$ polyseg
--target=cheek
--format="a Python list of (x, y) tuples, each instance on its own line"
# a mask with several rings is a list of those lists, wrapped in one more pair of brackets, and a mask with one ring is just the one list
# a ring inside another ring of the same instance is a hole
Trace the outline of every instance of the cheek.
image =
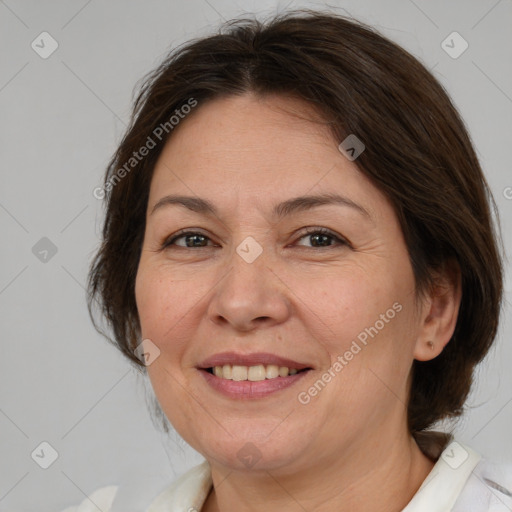
[(353, 381), (368, 379), (373, 382), (366, 368), (372, 368), (392, 380), (395, 376), (401, 380), (408, 371), (413, 348), (414, 330), (414, 309), (411, 300), (411, 283), (409, 278), (402, 279), (388, 271), (372, 272), (370, 268), (358, 268), (354, 266), (345, 272), (336, 272), (324, 279), (306, 279), (295, 285), (304, 287), (297, 295), (304, 298), (304, 302), (308, 307), (302, 310), (311, 310), (309, 325), (315, 338), (322, 342), (324, 350), (329, 354), (332, 364), (342, 356), (343, 373)]
[(172, 328), (177, 325), (186, 310), (190, 309), (191, 293), (185, 282), (179, 281), (174, 281), (156, 268), (140, 267), (136, 277), (135, 292), (137, 308), (141, 325), (142, 337), (149, 338), (160, 346), (164, 341), (166, 333), (172, 335)]
[(159, 263), (154, 265), (146, 264), (141, 264), (136, 278), (135, 289), (136, 300), (143, 338), (148, 338), (159, 347), (160, 351), (161, 362), (174, 366), (180, 362), (194, 336), (205, 310), (206, 305), (205, 301), (208, 294), (213, 285), (208, 279), (175, 279), (177, 272), (170, 269), (164, 264)]
[(160, 295), (160, 289), (159, 282), (155, 275), (147, 271), (143, 266), (139, 266), (135, 283), (135, 294), (137, 309), (140, 321), (142, 334), (144, 338), (151, 338), (149, 330), (150, 326), (154, 325), (154, 319), (161, 313), (158, 309), (162, 306), (155, 301), (155, 295)]
[(345, 270), (338, 269), (328, 275), (320, 276), (302, 277), (300, 282), (296, 281), (294, 287), (297, 291), (297, 295), (307, 307), (304, 311), (312, 311), (311, 320), (317, 324), (324, 340), (331, 340), (331, 344), (335, 347), (343, 348), (347, 341), (351, 340), (363, 329), (372, 325), (379, 319), (379, 315), (392, 307), (397, 295), (390, 287), (390, 283), (380, 281), (366, 269), (357, 269), (353, 267)]
[(188, 409), (180, 405), (183, 395), (183, 390), (186, 385), (179, 370), (183, 354), (188, 346), (193, 322), (191, 312), (193, 305), (194, 294), (191, 294), (190, 286), (187, 282), (179, 280), (175, 281), (158, 266), (151, 266), (142, 262), (137, 274), (135, 285), (136, 302), (140, 321), (142, 338), (151, 340), (160, 350), (158, 358), (147, 367), (147, 372), (156, 396), (170, 422), (179, 424), (179, 419), (174, 416), (176, 410), (187, 417)]

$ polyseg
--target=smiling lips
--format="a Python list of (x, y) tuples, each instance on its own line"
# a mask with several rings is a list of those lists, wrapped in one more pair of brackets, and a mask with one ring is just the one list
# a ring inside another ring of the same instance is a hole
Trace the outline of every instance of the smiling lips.
[(261, 398), (280, 390), (288, 387), (304, 376), (311, 367), (301, 363), (269, 353), (239, 354), (232, 352), (227, 352), (212, 356), (201, 363), (198, 367), (209, 385), (223, 394), (232, 398)]

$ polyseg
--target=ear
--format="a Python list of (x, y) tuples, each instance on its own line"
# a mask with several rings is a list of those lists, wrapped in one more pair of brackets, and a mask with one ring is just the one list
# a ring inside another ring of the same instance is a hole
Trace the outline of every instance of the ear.
[(443, 267), (436, 271), (435, 282), (423, 300), (420, 315), (420, 323), (418, 336), (414, 352), (414, 358), (420, 361), (432, 360), (439, 355), (452, 337), (457, 321), (462, 294), (461, 277), (460, 269), (456, 261), (451, 260), (444, 263)]

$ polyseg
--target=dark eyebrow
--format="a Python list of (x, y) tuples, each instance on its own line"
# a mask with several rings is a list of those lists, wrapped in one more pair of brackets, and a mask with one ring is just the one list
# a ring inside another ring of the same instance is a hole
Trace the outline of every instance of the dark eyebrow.
[(315, 207), (332, 204), (350, 207), (367, 217), (371, 220), (371, 217), (367, 210), (358, 204), (347, 198), (338, 194), (330, 193), (325, 194), (301, 196), (287, 200), (277, 205), (273, 209), (273, 213), (274, 217), (281, 218), (289, 215), (295, 212), (308, 210)]
[[(272, 211), (273, 217), (280, 219), (293, 213), (308, 210), (323, 205), (335, 204), (352, 208), (370, 219), (371, 217), (367, 210), (358, 204), (349, 199), (338, 194), (330, 193), (316, 195), (307, 195), (289, 199), (274, 206)], [(162, 198), (156, 203), (151, 212), (151, 215), (158, 209), (166, 205), (176, 204), (184, 207), (199, 214), (218, 216), (217, 208), (209, 201), (201, 198), (195, 197), (175, 195), (169, 195)]]

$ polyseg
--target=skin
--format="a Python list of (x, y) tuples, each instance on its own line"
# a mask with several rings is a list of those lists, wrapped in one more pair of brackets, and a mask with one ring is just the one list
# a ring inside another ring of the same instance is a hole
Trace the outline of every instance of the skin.
[[(454, 331), (460, 300), (460, 285), (457, 273), (447, 271), (439, 276), (439, 286), (420, 299), (416, 296), (414, 277), (400, 226), (389, 200), (338, 149), (338, 143), (308, 105), (294, 99), (275, 96), (263, 98), (248, 94), (202, 103), (174, 130), (156, 165), (150, 189), (145, 236), (136, 282), (136, 298), (143, 336), (159, 347), (160, 355), (147, 369), (154, 391), (165, 413), (180, 435), (210, 462), (214, 486), (202, 510), (215, 511), (399, 511), (408, 503), (432, 468), (434, 463), (421, 452), (408, 431), (406, 405), (413, 359), (427, 360), (438, 356)], [(197, 367), (205, 358), (226, 350), (241, 353), (270, 352), (314, 367), (299, 383), (266, 398), (247, 400), (226, 398), (208, 386)], [(361, 331), (375, 324), (397, 302), (403, 307), (306, 406), (298, 401), (298, 394), (309, 389), (346, 352)], [(276, 220), (270, 215), (274, 204), (302, 195), (337, 192), (367, 210), (369, 217), (348, 206), (323, 205)], [(219, 210), (218, 215), (202, 215), (177, 205), (167, 205), (152, 211), (155, 204), (169, 193), (209, 199)], [(204, 234), (203, 247), (186, 247), (185, 237), (162, 249), (162, 243), (184, 227)], [(235, 250), (248, 235), (254, 238), (264, 251), (253, 263), (247, 263)], [(326, 227), (349, 245), (328, 237), (326, 244), (303, 231), (309, 227)], [(236, 453), (250, 441), (261, 457), (251, 468)]]

